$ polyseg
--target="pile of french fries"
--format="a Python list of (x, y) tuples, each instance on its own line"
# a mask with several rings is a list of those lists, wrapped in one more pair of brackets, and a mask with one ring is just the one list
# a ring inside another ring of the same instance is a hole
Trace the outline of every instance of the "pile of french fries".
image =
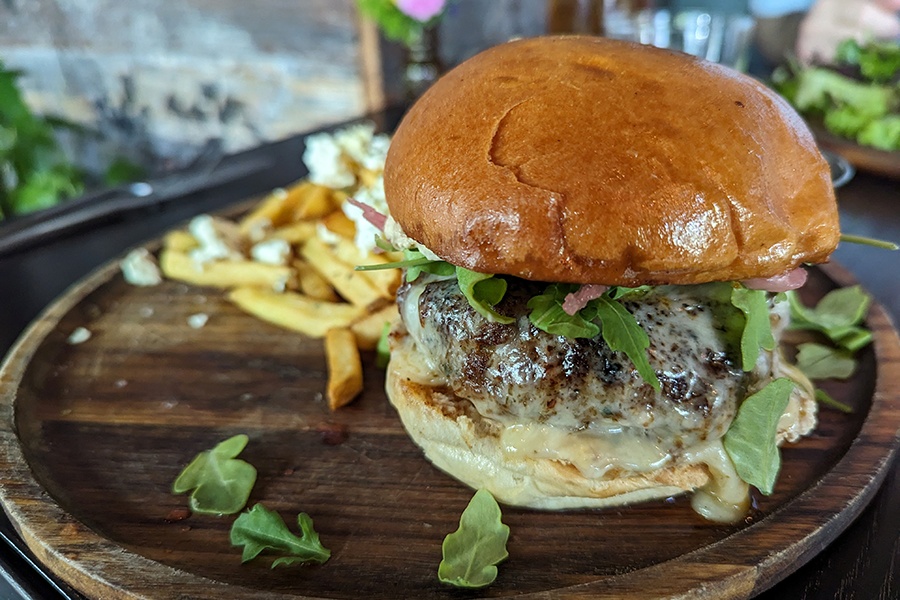
[[(363, 389), (363, 373), (359, 350), (374, 350), (387, 325), (397, 317), (395, 294), (402, 278), (398, 269), (355, 271), (357, 265), (393, 262), (403, 258), (393, 254), (362, 251), (354, 244), (355, 224), (340, 210), (347, 197), (346, 192), (302, 180), (287, 188), (272, 191), (244, 216), (235, 221), (203, 215), (218, 237), (217, 241), (228, 248), (227, 256), (197, 258), (203, 251), (202, 236), (193, 234), (192, 229), (171, 231), (165, 236), (158, 264), (165, 277), (195, 285), (222, 288), (231, 302), (253, 316), (286, 329), (324, 340), (328, 369), (327, 398), (332, 411), (351, 402)], [(261, 260), (255, 251), (266, 246), (280, 250), (276, 257)]]

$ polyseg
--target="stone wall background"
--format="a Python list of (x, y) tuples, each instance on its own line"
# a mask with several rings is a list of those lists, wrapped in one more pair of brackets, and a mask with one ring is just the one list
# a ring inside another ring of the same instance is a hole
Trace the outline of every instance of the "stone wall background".
[(112, 151), (145, 165), (188, 162), (207, 140), (221, 138), (225, 151), (234, 151), (325, 124), (356, 117), (378, 104), (378, 94), (366, 72), (377, 57), (366, 56), (354, 0), (0, 0), (0, 60), (25, 72), (22, 82), (30, 105), (38, 112), (62, 116), (101, 132), (101, 137), (68, 136), (68, 143), (86, 165), (101, 164)]

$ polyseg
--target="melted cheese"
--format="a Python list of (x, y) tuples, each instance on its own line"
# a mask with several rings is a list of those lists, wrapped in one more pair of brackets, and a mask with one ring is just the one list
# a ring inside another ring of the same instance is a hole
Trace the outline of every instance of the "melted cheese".
[(611, 428), (605, 432), (578, 432), (543, 424), (530, 423), (509, 425), (502, 430), (500, 440), (505, 453), (520, 459), (532, 458), (553, 460), (573, 465), (587, 478), (602, 478), (611, 470), (635, 472), (645, 472), (664, 467), (671, 462), (672, 457), (649, 439), (626, 433), (620, 428)]
[(730, 458), (727, 454), (721, 440), (715, 440), (704, 444), (685, 453), (684, 458), (688, 464), (705, 464), (710, 473), (710, 480), (706, 485), (695, 491), (691, 500), (692, 508), (703, 517), (712, 521), (728, 523), (738, 521), (746, 515), (749, 508), (749, 486), (738, 475)]

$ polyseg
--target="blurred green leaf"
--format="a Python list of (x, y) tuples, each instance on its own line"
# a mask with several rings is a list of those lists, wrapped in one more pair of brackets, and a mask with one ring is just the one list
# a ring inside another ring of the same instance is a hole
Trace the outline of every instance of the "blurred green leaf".
[(141, 166), (134, 163), (123, 157), (117, 157), (109, 166), (106, 171), (104, 178), (104, 182), (111, 187), (125, 183), (141, 180), (146, 175), (145, 171)]

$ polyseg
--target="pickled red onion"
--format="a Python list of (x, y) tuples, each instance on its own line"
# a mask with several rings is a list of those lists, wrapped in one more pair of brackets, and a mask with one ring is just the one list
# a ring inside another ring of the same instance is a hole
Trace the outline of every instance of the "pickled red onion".
[(770, 292), (784, 292), (800, 288), (805, 284), (808, 274), (805, 269), (798, 267), (786, 273), (768, 278), (755, 278), (744, 280), (741, 282), (746, 288), (756, 290), (762, 290)]
[(571, 293), (566, 296), (562, 305), (564, 312), (569, 315), (574, 315), (586, 306), (588, 302), (601, 296), (608, 288), (608, 286), (596, 284), (587, 284), (582, 286), (575, 292)]
[(358, 201), (352, 198), (348, 198), (347, 202), (354, 206), (362, 211), (363, 218), (379, 230), (383, 232), (388, 217), (377, 211), (376, 209), (369, 205)]

